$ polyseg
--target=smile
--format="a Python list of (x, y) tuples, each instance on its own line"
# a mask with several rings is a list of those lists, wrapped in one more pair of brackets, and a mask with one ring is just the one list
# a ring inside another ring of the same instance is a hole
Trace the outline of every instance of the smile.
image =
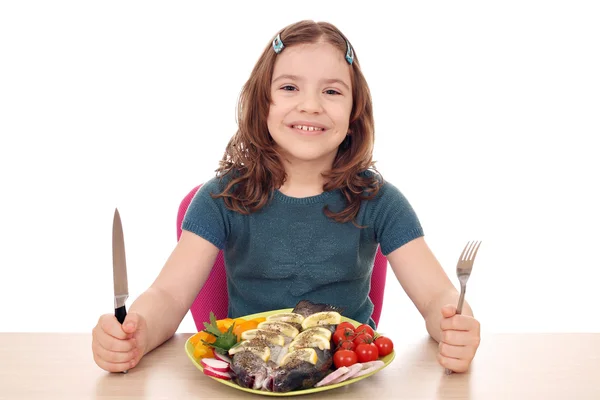
[(322, 131), (325, 129), (321, 128), (312, 126), (300, 125), (293, 125), (292, 128), (293, 128), (305, 131)]
[(326, 129), (322, 127), (318, 127), (310, 125), (291, 125), (291, 128), (298, 133), (306, 135), (317, 135), (323, 133)]

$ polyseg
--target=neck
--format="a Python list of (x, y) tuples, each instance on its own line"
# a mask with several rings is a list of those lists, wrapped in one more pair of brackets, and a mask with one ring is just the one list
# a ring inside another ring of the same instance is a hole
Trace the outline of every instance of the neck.
[(321, 174), (331, 168), (332, 160), (325, 160), (324, 162), (306, 161), (295, 160), (292, 162), (284, 160), (283, 163), (286, 171), (287, 179), (279, 189), (284, 194), (288, 196), (302, 198), (317, 195), (323, 193), (324, 178)]

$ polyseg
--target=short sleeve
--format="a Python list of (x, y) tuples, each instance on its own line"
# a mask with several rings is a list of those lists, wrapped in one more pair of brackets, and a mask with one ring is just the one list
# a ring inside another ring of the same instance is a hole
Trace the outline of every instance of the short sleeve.
[(403, 245), (415, 239), (424, 235), (423, 229), (414, 209), (403, 194), (392, 184), (386, 181), (382, 186), (373, 211), (374, 221), (374, 227), (376, 238), (380, 245), (382, 253), (386, 256)]
[(218, 248), (222, 250), (226, 245), (229, 228), (228, 213), (222, 198), (212, 199), (211, 194), (216, 194), (221, 192), (222, 188), (217, 178), (213, 178), (200, 187), (190, 203), (182, 222), (182, 229), (195, 233), (210, 242)]

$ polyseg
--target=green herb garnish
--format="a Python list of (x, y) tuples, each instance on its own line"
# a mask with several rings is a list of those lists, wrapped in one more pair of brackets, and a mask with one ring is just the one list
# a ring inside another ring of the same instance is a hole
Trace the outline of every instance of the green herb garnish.
[(237, 336), (233, 332), (235, 324), (234, 322), (225, 333), (221, 332), (218, 328), (216, 318), (212, 311), (210, 314), (210, 323), (204, 322), (205, 329), (204, 332), (210, 333), (216, 337), (216, 341), (212, 343), (208, 343), (202, 340), (203, 343), (211, 347), (220, 354), (227, 355), (229, 350), (237, 343)]

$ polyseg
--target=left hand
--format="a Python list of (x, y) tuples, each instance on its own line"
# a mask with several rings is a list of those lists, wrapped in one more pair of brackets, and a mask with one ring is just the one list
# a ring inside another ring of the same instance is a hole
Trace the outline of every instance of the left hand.
[(437, 356), (438, 362), (443, 366), (455, 372), (466, 372), (470, 365), (480, 344), (480, 324), (475, 318), (467, 315), (456, 314), (456, 306), (452, 305), (446, 305), (441, 310), (443, 318), (440, 324), (442, 335)]

